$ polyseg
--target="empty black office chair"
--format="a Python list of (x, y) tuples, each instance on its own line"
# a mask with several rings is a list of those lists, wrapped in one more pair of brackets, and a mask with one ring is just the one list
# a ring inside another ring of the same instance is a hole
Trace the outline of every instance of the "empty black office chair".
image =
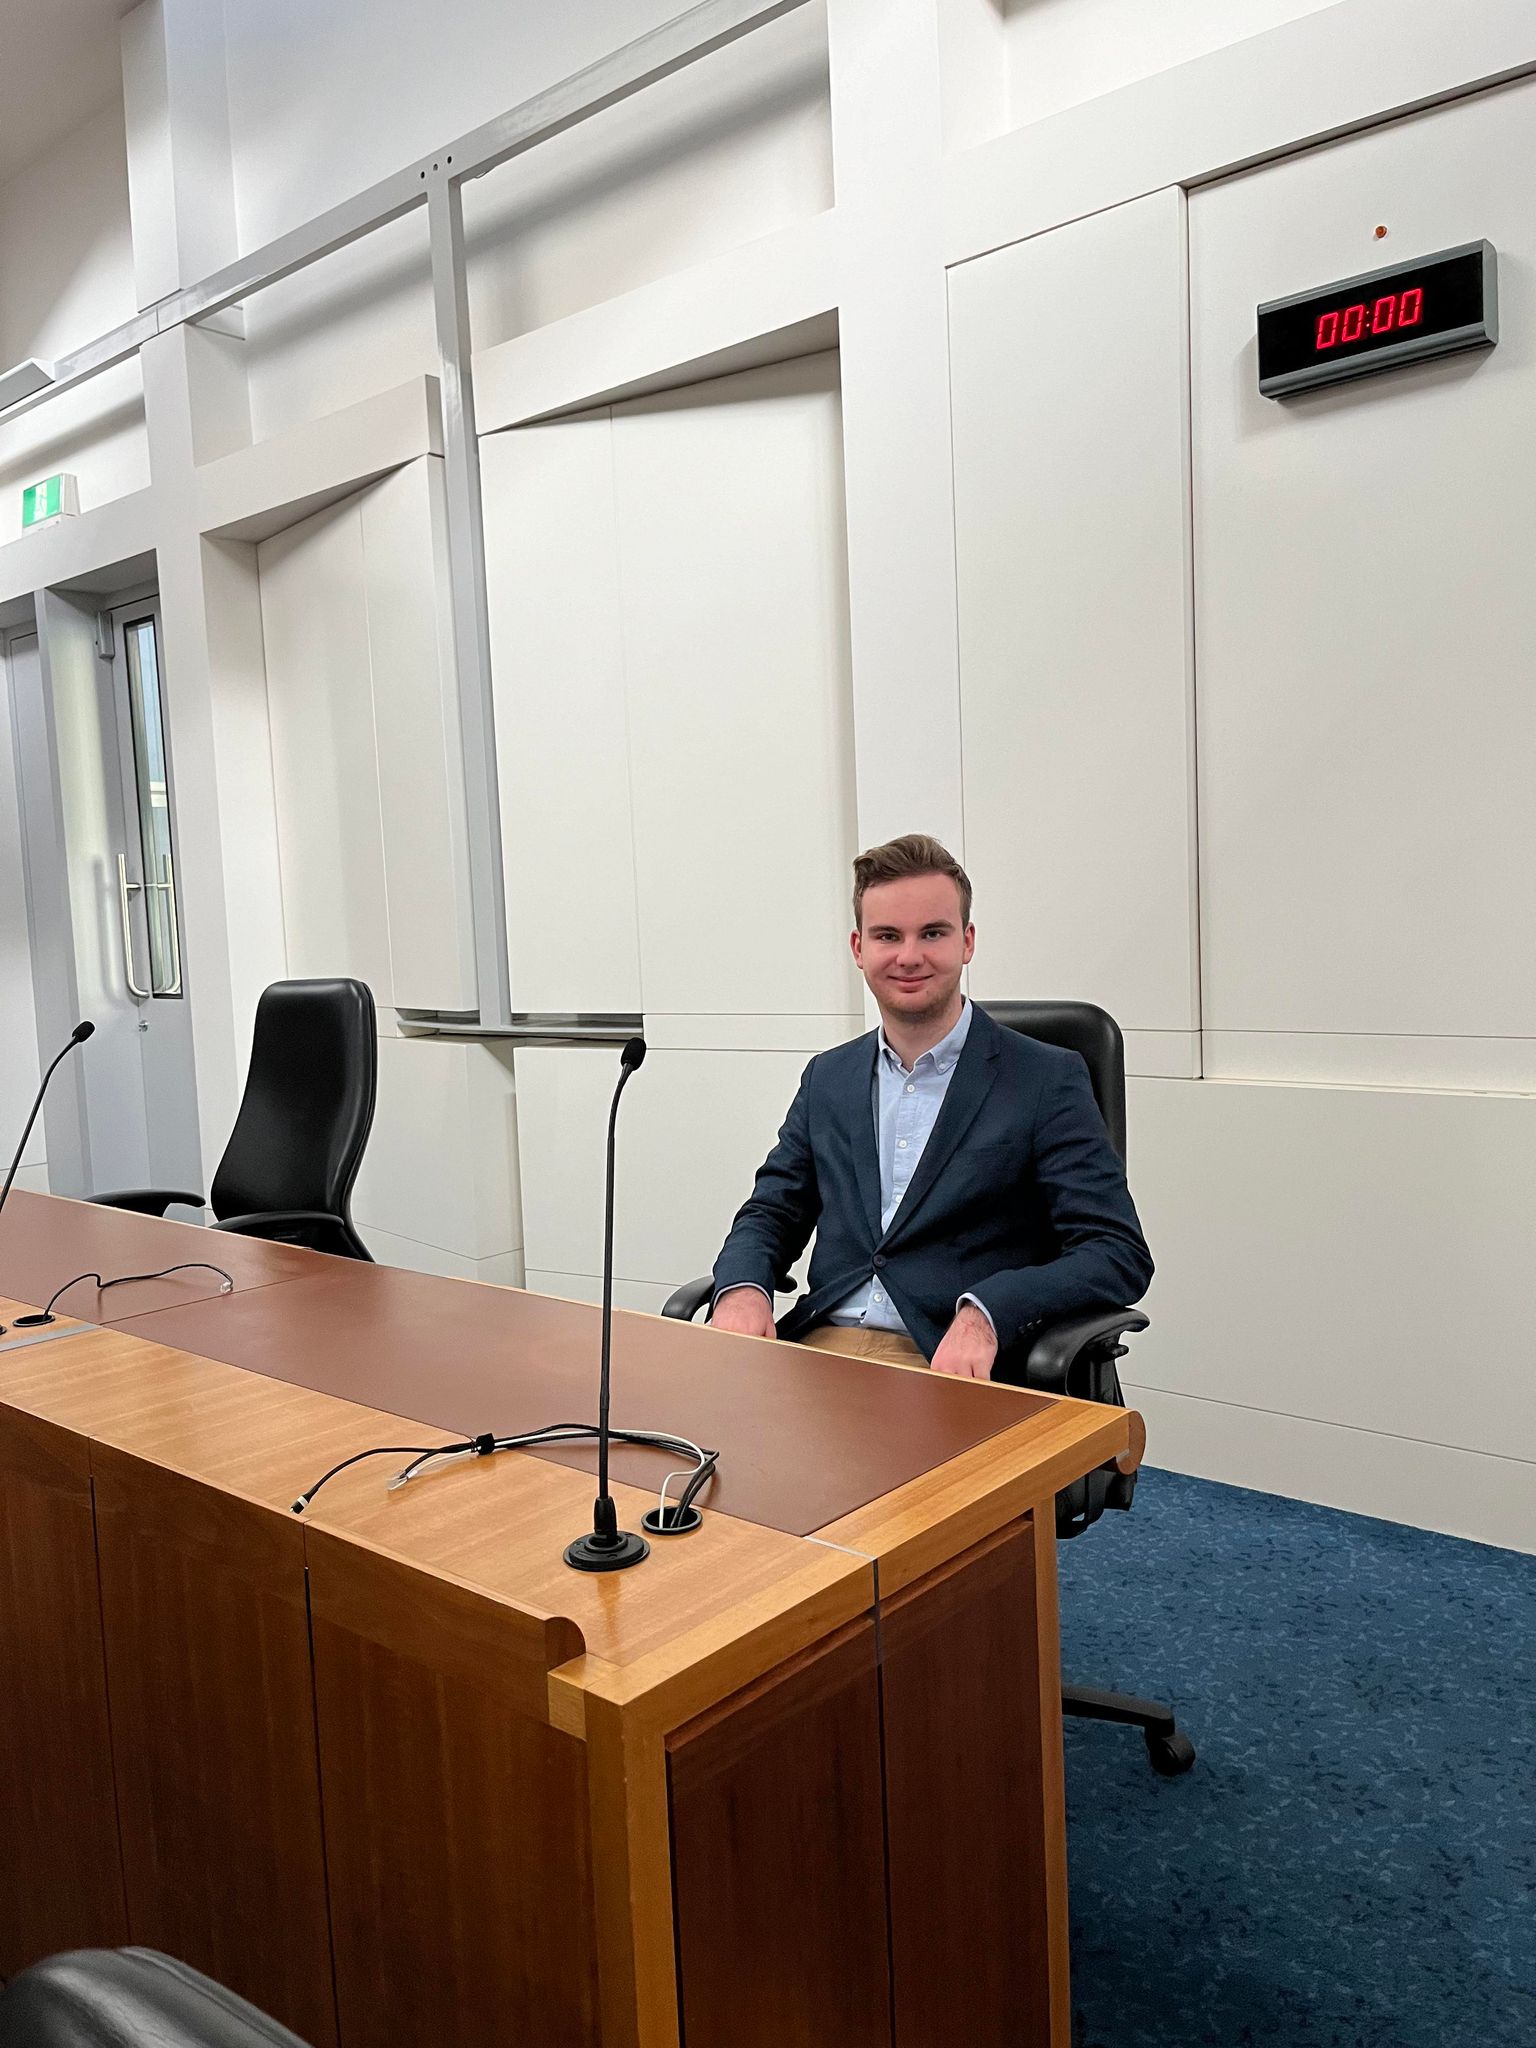
[(307, 2048), (304, 2042), (255, 2007), (188, 1966), (150, 1949), (127, 1948), (120, 1950), (83, 1950), (60, 1954), (24, 1970), (0, 1992), (0, 2048)]
[[(1041, 1326), (1026, 1356), (1007, 1373), (1011, 1382), (1025, 1387), (1124, 1407), (1115, 1362), (1126, 1353), (1120, 1337), (1148, 1328), (1148, 1318), (1136, 1309), (1103, 1309)], [(998, 1002), (985, 1005), (987, 1013), (1000, 1025), (1040, 1041), (1077, 1052), (1083, 1059), (1110, 1138), (1122, 1160), (1126, 1157), (1124, 1039), (1114, 1019), (1096, 1005), (1073, 1002)], [(1163, 1775), (1176, 1776), (1192, 1767), (1197, 1753), (1168, 1706), (1139, 1697), (1077, 1686), (1063, 1686), (1063, 1709), (1066, 1714), (1142, 1728), (1152, 1766)], [(1057, 1534), (1066, 1539), (1080, 1535), (1108, 1509), (1130, 1509), (1136, 1480), (1111, 1463), (1079, 1479), (1056, 1497)], [(689, 1321), (712, 1298), (712, 1279), (707, 1276), (678, 1288), (664, 1305), (663, 1315)]]
[[(350, 1218), (350, 1198), (374, 1118), (377, 1065), (376, 1013), (371, 989), (359, 980), (291, 980), (267, 987), (257, 1005), (247, 1082), (237, 1119), (211, 1188), (211, 1207), (220, 1230), (303, 1245), (340, 1256), (372, 1261)], [(168, 1189), (120, 1190), (91, 1197), (98, 1204), (161, 1216), (172, 1203), (204, 1207), (202, 1194)]]

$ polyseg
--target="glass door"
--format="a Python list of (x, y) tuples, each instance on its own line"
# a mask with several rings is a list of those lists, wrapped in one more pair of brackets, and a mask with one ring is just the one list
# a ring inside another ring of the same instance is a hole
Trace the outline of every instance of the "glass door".
[(138, 602), (117, 605), (109, 612), (112, 683), (124, 828), (114, 877), (123, 960), (123, 987), (137, 1010), (152, 1183), (197, 1188), (201, 1177), (183, 923), (178, 890), (174, 782), (158, 600), (151, 595)]

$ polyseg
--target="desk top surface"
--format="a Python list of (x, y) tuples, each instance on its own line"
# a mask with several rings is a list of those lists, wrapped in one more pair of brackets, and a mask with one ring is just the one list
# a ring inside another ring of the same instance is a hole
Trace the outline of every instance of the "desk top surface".
[[(616, 1425), (675, 1432), (722, 1453), (707, 1504), (742, 1520), (804, 1536), (1048, 1407), (1046, 1397), (721, 1332), (623, 1311), (613, 1323), (613, 1414)], [(559, 1422), (596, 1420), (601, 1318), (592, 1305), (381, 1266), (326, 1259), (323, 1270), (290, 1282), (137, 1316), (121, 1327), (147, 1339), (461, 1434), (514, 1434)], [(613, 1475), (635, 1486), (655, 1487), (677, 1458), (641, 1447), (615, 1446)], [(569, 1444), (534, 1453), (588, 1472), (596, 1467), (593, 1447)]]
[[(12, 1190), (0, 1222), (0, 1294), (40, 1306), (67, 1282), (97, 1269), (105, 1280), (154, 1272), (181, 1262), (204, 1262), (225, 1269), (238, 1292), (300, 1277), (322, 1267), (347, 1264), (298, 1248), (69, 1199)], [(199, 1266), (158, 1279), (136, 1280), (100, 1293), (88, 1280), (65, 1293), (58, 1310), (98, 1324), (115, 1324), (149, 1311), (220, 1295), (224, 1284), (219, 1274)]]

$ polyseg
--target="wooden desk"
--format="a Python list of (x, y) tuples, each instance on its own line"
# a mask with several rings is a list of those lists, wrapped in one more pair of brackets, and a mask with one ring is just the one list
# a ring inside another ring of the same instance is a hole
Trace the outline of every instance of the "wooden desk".
[[(351, 1468), (299, 1520), (288, 1503), (327, 1466), (357, 1449), (589, 1413), (595, 1405), (596, 1319), (584, 1306), (326, 1260), (297, 1278), (27, 1345), (0, 1339), (0, 1915), (0, 1975), (58, 1946), (137, 1940), (181, 1955), (264, 2005), (319, 2048), (534, 2042), (628, 2048), (887, 2048), (1065, 2046), (1068, 2033), (1064, 1839), (1052, 1495), (1105, 1458), (1134, 1455), (1128, 1415), (630, 1316), (618, 1326), (616, 1412), (720, 1446), (723, 1478), (704, 1526), (627, 1573), (589, 1579), (563, 1566), (562, 1549), (590, 1521), (591, 1477), (555, 1456), (505, 1455), (386, 1493), (387, 1459)], [(617, 1490), (623, 1524), (636, 1527), (659, 1461), (632, 1452)]]

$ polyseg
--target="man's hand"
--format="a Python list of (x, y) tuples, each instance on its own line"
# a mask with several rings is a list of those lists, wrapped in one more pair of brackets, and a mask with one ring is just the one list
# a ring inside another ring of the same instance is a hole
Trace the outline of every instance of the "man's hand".
[(932, 1370), (952, 1376), (988, 1380), (998, 1349), (997, 1338), (986, 1315), (973, 1304), (968, 1303), (961, 1306), (932, 1359)]
[(753, 1285), (735, 1286), (720, 1295), (708, 1320), (712, 1327), (734, 1333), (772, 1339), (776, 1334), (772, 1305), (762, 1291)]

